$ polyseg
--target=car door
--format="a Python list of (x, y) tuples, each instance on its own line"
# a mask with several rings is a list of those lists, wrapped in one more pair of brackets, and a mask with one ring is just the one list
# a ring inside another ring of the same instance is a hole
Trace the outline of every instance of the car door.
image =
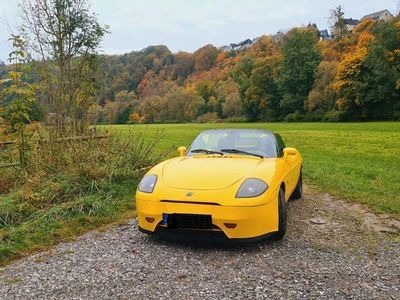
[(284, 180), (286, 189), (285, 192), (285, 198), (288, 199), (294, 190), (297, 184), (300, 172), (301, 166), (301, 158), (299, 153), (294, 156), (288, 156), (285, 160), (283, 157), (283, 151), (285, 147), (283, 140), (279, 134), (275, 134), (277, 146), (278, 157), (281, 157), (284, 162), (285, 170), (285, 175)]

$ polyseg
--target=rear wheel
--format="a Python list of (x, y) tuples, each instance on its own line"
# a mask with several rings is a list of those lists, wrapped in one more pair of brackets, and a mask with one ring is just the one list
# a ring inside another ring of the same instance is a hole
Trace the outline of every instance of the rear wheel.
[(300, 172), (299, 178), (295, 189), (291, 197), (293, 199), (302, 199), (302, 190), (303, 192), (302, 183), (302, 172)]
[(287, 223), (287, 204), (284, 197), (284, 192), (282, 188), (281, 187), (278, 196), (278, 213), (279, 217), (278, 226), (278, 231), (272, 237), (276, 240), (280, 240), (284, 237), (286, 233)]

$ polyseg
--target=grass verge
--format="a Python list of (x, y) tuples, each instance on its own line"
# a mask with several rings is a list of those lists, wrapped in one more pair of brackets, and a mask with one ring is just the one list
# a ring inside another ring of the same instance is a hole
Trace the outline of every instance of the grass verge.
[[(25, 169), (17, 173), (11, 170), (6, 171), (2, 170), (3, 181), (8, 183), (9, 188), (0, 193), (0, 265), (29, 253), (72, 238), (87, 231), (109, 223), (125, 220), (134, 215), (134, 204), (133, 195), (137, 183), (147, 168), (157, 163), (166, 154), (157, 150), (156, 146), (159, 142), (161, 137), (160, 133), (145, 138), (143, 134), (126, 135), (122, 138), (115, 134), (112, 138), (105, 140), (82, 140), (70, 142), (49, 141), (33, 148)], [(12, 172), (11, 176), (6, 176), (6, 172)]]
[[(13, 259), (58, 243), (62, 241), (66, 241), (71, 239), (90, 230), (109, 223), (128, 219), (134, 216), (134, 211), (133, 192), (136, 186), (135, 181), (116, 183), (101, 187), (101, 191), (89, 193), (81, 197), (72, 197), (68, 200), (44, 209), (35, 209), (31, 207), (27, 210), (29, 205), (19, 203), (18, 198), (15, 194), (0, 197), (1, 210), (0, 215), (3, 221), (3, 225), (0, 231), (0, 265), (4, 264)], [(4, 222), (13, 218), (19, 217), (19, 223), (14, 219), (13, 224), (5, 225)], [(24, 210), (24, 216), (20, 216)]]

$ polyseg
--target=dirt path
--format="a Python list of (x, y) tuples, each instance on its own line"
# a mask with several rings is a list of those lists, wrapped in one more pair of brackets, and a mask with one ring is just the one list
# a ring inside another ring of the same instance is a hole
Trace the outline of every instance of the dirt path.
[(277, 242), (268, 241), (243, 247), (232, 247), (224, 245), (196, 245), (163, 241), (148, 238), (136, 230), (134, 220), (130, 224), (117, 227), (105, 232), (91, 232), (70, 243), (61, 244), (50, 251), (37, 254), (15, 262), (0, 271), (0, 299), (170, 299), (218, 299), (307, 298), (396, 299), (400, 299), (400, 247), (398, 231), (399, 223), (386, 217), (380, 218), (363, 210), (360, 206), (348, 204), (325, 194), (318, 194), (306, 187), (304, 200), (290, 202), (288, 235), (283, 241)]

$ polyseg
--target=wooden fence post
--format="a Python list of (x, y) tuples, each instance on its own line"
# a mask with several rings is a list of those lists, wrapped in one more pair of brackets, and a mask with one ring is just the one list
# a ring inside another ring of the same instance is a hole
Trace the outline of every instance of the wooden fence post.
[(20, 133), (20, 137), (19, 154), (19, 159), (21, 168), (24, 168), (25, 164), (25, 148), (24, 131), (22, 127), (21, 126)]

